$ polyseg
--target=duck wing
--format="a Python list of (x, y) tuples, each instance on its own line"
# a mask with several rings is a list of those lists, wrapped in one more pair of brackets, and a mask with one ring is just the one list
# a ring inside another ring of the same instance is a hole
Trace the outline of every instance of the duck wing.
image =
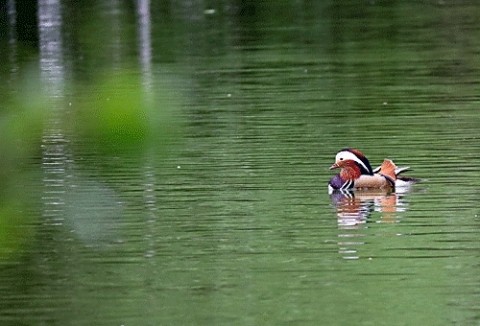
[[(399, 167), (394, 164), (395, 166), (395, 175), (397, 176), (402, 173), (408, 170), (410, 170), (410, 168), (409, 166)], [(379, 166), (372, 171), (375, 173), (382, 173), (380, 172), (383, 165), (383, 164), (380, 166)], [(384, 160), (387, 160), (393, 163), (393, 161), (386, 159)]]
[(380, 167), (378, 174), (379, 173), (389, 178), (394, 181), (397, 177), (396, 171), (397, 167), (393, 162), (392, 160), (387, 159), (386, 158)]

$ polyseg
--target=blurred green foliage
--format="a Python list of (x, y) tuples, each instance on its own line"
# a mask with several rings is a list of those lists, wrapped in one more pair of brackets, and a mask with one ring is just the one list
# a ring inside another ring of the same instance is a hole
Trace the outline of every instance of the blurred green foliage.
[(18, 81), (17, 90), (4, 100), (0, 109), (0, 182), (1, 186), (0, 191), (0, 259), (8, 258), (14, 253), (19, 253), (23, 247), (29, 240), (34, 231), (33, 224), (36, 214), (32, 214), (36, 209), (37, 201), (32, 199), (32, 189), (37, 189), (40, 182), (40, 170), (38, 165), (32, 163), (40, 156), (42, 140), (46, 119), (50, 106), (49, 102), (42, 92), (40, 80), (33, 70), (28, 70), (24, 78)]
[[(180, 98), (164, 81), (150, 80), (150, 87), (146, 87), (139, 73), (131, 69), (126, 69), (102, 74), (89, 84), (75, 83), (65, 86), (65, 93), (71, 92), (75, 94), (71, 102), (62, 97), (48, 96), (38, 75), (27, 69), (27, 73), (17, 81), (16, 89), (3, 103), (0, 108), (0, 181), (2, 185), (0, 192), (0, 258), (5, 258), (15, 252), (20, 253), (23, 246), (34, 231), (34, 223), (39, 214), (31, 212), (42, 212), (37, 206), (42, 187), (42, 160), (44, 147), (57, 145), (44, 140), (51, 133), (63, 133), (62, 139), (67, 140), (68, 151), (73, 153), (74, 160), (76, 154), (91, 154), (96, 162), (108, 161), (112, 157), (122, 157), (131, 161), (132, 157), (142, 161), (147, 150), (163, 155), (171, 141), (179, 136)], [(82, 160), (75, 167), (82, 169)]]
[(14, 171), (23, 168), (28, 159), (39, 155), (41, 146), (43, 130), (45, 125), (45, 121), (50, 105), (41, 90), (40, 81), (36, 75), (30, 72), (26, 74), (24, 79), (20, 81), (16, 93), (5, 99), (1, 108), (0, 117), (0, 182), (4, 183), (15, 174)]
[[(134, 151), (142, 151), (148, 148), (164, 151), (166, 146), (177, 135), (181, 127), (179, 123), (178, 116), (180, 106), (178, 97), (173, 90), (169, 89), (164, 83), (156, 82), (154, 91), (148, 92), (142, 84), (140, 76), (132, 71), (127, 70), (122, 72), (112, 72), (101, 77), (95, 82), (82, 88), (78, 97), (78, 105), (75, 105), (70, 115), (70, 123), (77, 142), (88, 142), (91, 150), (108, 155), (112, 154), (117, 155)], [(89, 150), (82, 144), (82, 150)]]

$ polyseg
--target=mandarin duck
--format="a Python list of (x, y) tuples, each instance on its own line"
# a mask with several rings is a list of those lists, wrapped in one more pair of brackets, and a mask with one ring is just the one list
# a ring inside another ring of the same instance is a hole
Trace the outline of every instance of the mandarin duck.
[(356, 149), (346, 148), (339, 151), (336, 155), (335, 162), (329, 169), (334, 169), (341, 168), (340, 173), (331, 178), (328, 187), (330, 195), (334, 190), (370, 189), (387, 189), (394, 190), (397, 188), (402, 188), (407, 187), (419, 180), (412, 178), (400, 177), (399, 174), (409, 169), (409, 167), (397, 167), (392, 160), (386, 159), (383, 161), (382, 165), (373, 170), (369, 161), (362, 152)]

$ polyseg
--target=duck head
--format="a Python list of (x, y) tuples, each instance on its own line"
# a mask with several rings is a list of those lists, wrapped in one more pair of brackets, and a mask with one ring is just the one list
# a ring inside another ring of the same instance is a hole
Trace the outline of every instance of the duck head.
[(361, 176), (361, 171), (357, 163), (353, 160), (340, 160), (333, 164), (329, 169), (341, 169), (340, 173), (332, 177), (328, 184), (329, 194), (332, 194), (336, 190), (351, 190), (354, 186), (354, 181)]
[(333, 164), (330, 168), (331, 170), (334, 169), (340, 168), (341, 170), (339, 174), (339, 175), (343, 182), (347, 181), (352, 181), (358, 178), (362, 175), (361, 169), (356, 161), (349, 159), (343, 159)]
[[(336, 168), (333, 166), (339, 165), (335, 167), (342, 167), (339, 163), (346, 161), (353, 161), (357, 166), (362, 174), (373, 175), (373, 170), (368, 160), (362, 152), (357, 149), (349, 148), (344, 148), (337, 153), (335, 159), (335, 164), (330, 168)], [(350, 165), (352, 163), (347, 163)]]

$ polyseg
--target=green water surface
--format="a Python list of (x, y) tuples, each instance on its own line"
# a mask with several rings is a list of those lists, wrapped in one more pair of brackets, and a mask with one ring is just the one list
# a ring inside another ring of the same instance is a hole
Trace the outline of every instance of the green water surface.
[[(480, 320), (478, 153), (480, 62), (480, 6), (472, 2), (326, 1), (278, 1), (154, 2), (142, 1), (130, 2), (106, 1), (88, 6), (67, 2), (38, 3), (29, 8), (16, 1), (3, 1), (1, 52), (3, 59), (0, 114), (2, 156), (0, 226), (0, 324), (5, 325), (476, 325)], [(334, 172), (329, 170), (337, 151), (347, 146), (361, 149), (376, 167), (387, 157), (412, 168), (409, 174), (423, 180), (405, 194), (360, 195), (339, 205), (328, 196), (326, 184)], [(341, 219), (341, 211), (363, 216), (347, 226)]]

